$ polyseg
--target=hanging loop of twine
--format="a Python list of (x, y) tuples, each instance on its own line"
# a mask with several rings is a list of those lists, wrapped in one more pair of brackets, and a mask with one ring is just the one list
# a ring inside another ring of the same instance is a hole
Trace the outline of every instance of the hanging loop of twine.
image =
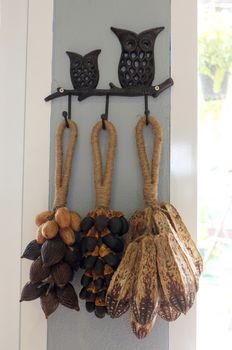
[(67, 129), (70, 134), (65, 158), (63, 161), (63, 137), (64, 131), (66, 127), (65, 121), (62, 121), (59, 125), (56, 132), (56, 146), (55, 153), (56, 153), (55, 157), (56, 161), (55, 170), (55, 197), (53, 206), (54, 210), (59, 207), (65, 206), (67, 200), (68, 190), (71, 173), (73, 156), (77, 138), (78, 133), (77, 124), (72, 120), (68, 120), (69, 128)]
[(147, 205), (153, 207), (157, 206), (158, 190), (159, 176), (161, 153), (163, 140), (163, 136), (161, 127), (159, 123), (155, 117), (149, 117), (149, 123), (152, 127), (154, 137), (153, 150), (151, 164), (149, 163), (146, 151), (143, 130), (146, 125), (146, 116), (141, 117), (136, 126), (136, 141), (139, 159), (142, 172), (144, 179), (144, 199)]
[(103, 172), (102, 159), (100, 147), (100, 133), (102, 130), (102, 121), (97, 122), (92, 131), (91, 138), (94, 168), (94, 181), (96, 193), (96, 207), (109, 207), (111, 197), (112, 181), (112, 176), (114, 164), (115, 154), (117, 142), (117, 137), (116, 130), (113, 124), (109, 121), (105, 120), (105, 124), (106, 130), (109, 134), (108, 141), (108, 146), (106, 163), (104, 175)]

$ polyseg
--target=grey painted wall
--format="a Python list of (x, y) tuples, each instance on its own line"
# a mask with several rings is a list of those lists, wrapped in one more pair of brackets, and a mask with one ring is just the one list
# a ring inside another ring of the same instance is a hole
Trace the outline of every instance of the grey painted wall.
[[(165, 25), (165, 31), (159, 34), (155, 47), (156, 67), (156, 75), (155, 82), (159, 83), (170, 76), (169, 48), (170, 44), (170, 0), (97, 0), (70, 0), (66, 1), (54, 0), (54, 36), (53, 59), (53, 73), (52, 90), (62, 85), (66, 88), (72, 88), (69, 76), (69, 60), (64, 51), (68, 50), (84, 54), (98, 47), (102, 49), (99, 59), (100, 76), (99, 87), (106, 87), (110, 81), (118, 85), (117, 67), (121, 49), (118, 39), (110, 30), (111, 25), (118, 27), (130, 29), (137, 32), (153, 27)], [(128, 315), (115, 320), (106, 317), (101, 321), (85, 311), (84, 303), (80, 302), (81, 311), (77, 312), (61, 307), (48, 320), (48, 350), (82, 350), (97, 349), (114, 350), (119, 349), (168, 350), (168, 324), (158, 318), (152, 334), (142, 341), (138, 341), (132, 333), (130, 328)], [(142, 97), (132, 99), (115, 97), (110, 99), (109, 117), (116, 127), (118, 132), (118, 146), (112, 196), (112, 208), (122, 210), (128, 217), (135, 209), (143, 208), (142, 181), (135, 145), (134, 132), (135, 125), (139, 117), (144, 112), (144, 103)], [(78, 145), (76, 151), (69, 197), (69, 207), (77, 211), (83, 216), (95, 206), (95, 195), (93, 185), (91, 149), (89, 140), (92, 127), (104, 110), (104, 98), (92, 97), (80, 103), (74, 101), (72, 112), (73, 119), (78, 123), (79, 130)], [(165, 92), (157, 100), (149, 99), (149, 107), (152, 113), (158, 117), (164, 130), (165, 144), (163, 151), (160, 180), (160, 200), (167, 200), (169, 196), (169, 130), (170, 92)], [(61, 113), (66, 107), (66, 99), (58, 99), (52, 103), (51, 128), (50, 203), (53, 199), (54, 155), (54, 141), (55, 129), (61, 118)], [(149, 127), (145, 132), (148, 149), (151, 149), (152, 141)], [(80, 290), (80, 272), (76, 277), (74, 283), (78, 291)], [(104, 150), (107, 141), (103, 132), (103, 144)]]

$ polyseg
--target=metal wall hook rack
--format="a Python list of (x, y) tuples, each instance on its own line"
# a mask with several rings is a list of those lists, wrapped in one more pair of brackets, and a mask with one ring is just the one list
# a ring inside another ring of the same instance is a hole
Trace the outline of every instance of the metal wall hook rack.
[(148, 125), (149, 119), (148, 100), (148, 96), (156, 98), (164, 91), (174, 84), (172, 78), (168, 78), (160, 84), (152, 85), (155, 75), (155, 70), (154, 47), (157, 36), (165, 27), (152, 28), (137, 34), (131, 31), (111, 27), (111, 29), (117, 36), (120, 42), (122, 51), (118, 67), (118, 74), (121, 87), (117, 87), (113, 83), (109, 83), (109, 89), (98, 89), (97, 86), (99, 79), (98, 56), (102, 50), (95, 50), (83, 56), (73, 52), (67, 52), (70, 60), (70, 75), (73, 86), (72, 90), (59, 87), (56, 91), (45, 98), (45, 101), (50, 101), (57, 98), (68, 96), (68, 118), (71, 119), (71, 110), (72, 96), (76, 96), (80, 102), (92, 96), (106, 96), (106, 102), (105, 113), (101, 116), (103, 124), (103, 128), (105, 128), (104, 121), (108, 119), (109, 100), (109, 96), (116, 96), (131, 97), (144, 96), (145, 102), (145, 110), (146, 122)]

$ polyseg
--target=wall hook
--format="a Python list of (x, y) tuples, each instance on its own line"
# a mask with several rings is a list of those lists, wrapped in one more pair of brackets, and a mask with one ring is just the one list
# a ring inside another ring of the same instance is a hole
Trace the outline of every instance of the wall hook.
[(67, 111), (63, 111), (62, 116), (64, 117), (65, 121), (66, 127), (69, 128), (68, 118), (68, 114)]
[(150, 112), (148, 108), (148, 95), (146, 95), (144, 96), (145, 104), (145, 109), (144, 113), (146, 118), (146, 125), (150, 124), (149, 123), (149, 118)]
[(108, 120), (109, 102), (109, 95), (106, 95), (105, 109), (105, 113), (101, 115), (102, 123), (102, 128), (105, 130), (106, 129), (105, 124), (105, 120)]

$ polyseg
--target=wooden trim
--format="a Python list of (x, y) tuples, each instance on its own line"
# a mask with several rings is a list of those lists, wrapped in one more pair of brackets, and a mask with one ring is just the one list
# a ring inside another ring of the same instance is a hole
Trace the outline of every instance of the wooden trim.
[[(197, 227), (197, 1), (173, 0), (171, 3), (171, 74), (174, 81), (174, 85), (171, 95), (171, 159), (170, 190), (170, 201), (177, 207), (194, 238), (196, 239)], [(169, 332), (169, 350), (196, 350), (196, 307), (194, 306), (187, 316), (182, 316), (176, 322), (170, 323)]]

